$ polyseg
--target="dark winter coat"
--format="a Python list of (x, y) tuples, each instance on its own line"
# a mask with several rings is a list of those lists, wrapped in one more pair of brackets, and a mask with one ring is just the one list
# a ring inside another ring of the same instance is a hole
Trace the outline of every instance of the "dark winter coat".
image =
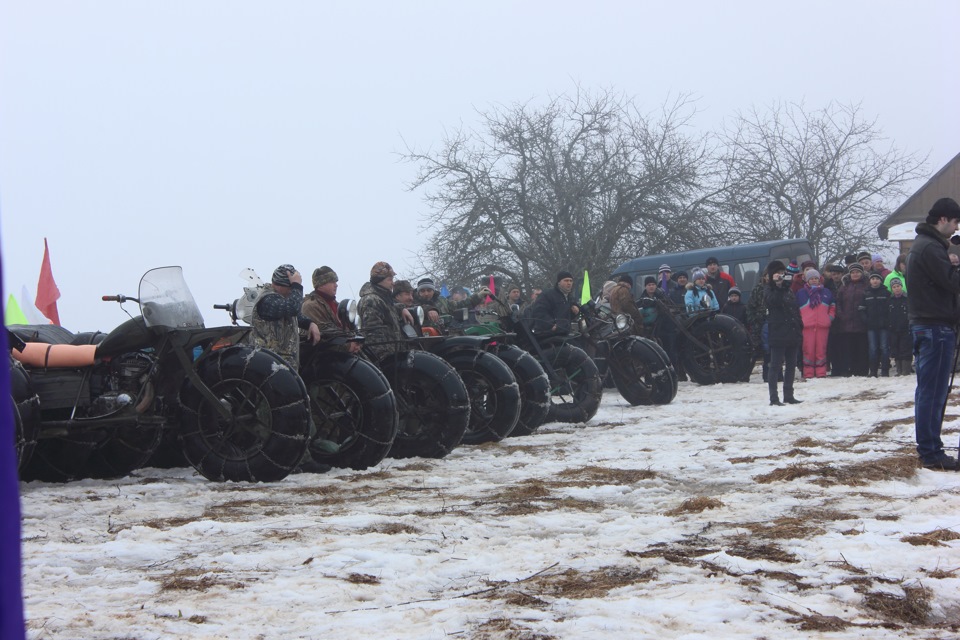
[(858, 308), (862, 319), (868, 330), (875, 330), (886, 329), (888, 325), (890, 302), (890, 292), (881, 284), (877, 287), (870, 286), (866, 290), (862, 301)]
[(556, 287), (543, 292), (530, 308), (530, 316), (533, 321), (533, 330), (538, 331), (550, 331), (555, 324), (558, 331), (569, 331), (574, 317), (571, 307), (577, 305), (572, 294), (565, 294)]
[(789, 286), (777, 286), (772, 284), (766, 288), (765, 299), (767, 310), (768, 336), (768, 343), (771, 348), (799, 346), (802, 338), (802, 323), (796, 298)]
[(632, 292), (632, 288), (625, 283), (619, 283), (610, 291), (609, 298), (609, 303), (611, 311), (615, 314), (625, 314), (630, 316), (633, 320), (634, 326), (639, 327), (644, 323), (644, 318), (634, 300)]
[(903, 294), (899, 296), (891, 295), (889, 299), (889, 308), (887, 328), (893, 333), (903, 332), (909, 330), (909, 304), (907, 294)]
[(745, 304), (739, 301), (735, 303), (728, 301), (722, 308), (721, 313), (734, 317), (745, 326), (747, 326), (747, 308)]
[(911, 324), (928, 324), (946, 326), (954, 326), (960, 318), (960, 303), (957, 298), (960, 293), (960, 271), (950, 263), (947, 251), (948, 242), (931, 224), (921, 223), (916, 226), (917, 236), (908, 254), (906, 274)]
[(846, 333), (865, 333), (867, 328), (858, 310), (861, 304), (868, 285), (862, 278), (858, 282), (850, 281), (841, 287), (837, 295), (836, 304), (836, 318), (835, 323), (839, 332)]

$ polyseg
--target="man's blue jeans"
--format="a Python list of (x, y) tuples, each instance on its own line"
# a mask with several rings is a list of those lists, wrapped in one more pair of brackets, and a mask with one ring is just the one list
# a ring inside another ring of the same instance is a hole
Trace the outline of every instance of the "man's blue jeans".
[(916, 358), (917, 384), (915, 394), (915, 416), (917, 448), (919, 456), (923, 462), (934, 462), (944, 455), (941, 433), (943, 411), (946, 402), (954, 360), (954, 352), (956, 345), (956, 334), (954, 328), (940, 325), (912, 325), (911, 330)]

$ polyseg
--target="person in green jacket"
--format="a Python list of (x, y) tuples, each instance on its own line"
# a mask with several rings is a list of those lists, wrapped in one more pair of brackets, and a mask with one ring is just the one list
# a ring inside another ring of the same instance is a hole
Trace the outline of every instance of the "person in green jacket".
[(897, 278), (899, 279), (903, 287), (903, 293), (907, 294), (905, 273), (906, 269), (906, 255), (899, 255), (895, 263), (894, 269), (888, 274), (886, 276), (883, 283), (887, 290), (892, 293), (891, 284), (892, 279)]

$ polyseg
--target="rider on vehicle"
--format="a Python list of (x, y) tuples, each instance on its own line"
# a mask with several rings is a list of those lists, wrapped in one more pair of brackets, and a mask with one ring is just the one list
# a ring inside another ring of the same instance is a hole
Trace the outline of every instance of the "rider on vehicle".
[[(314, 270), (312, 275), (313, 291), (305, 296), (302, 306), (302, 313), (316, 324), (323, 339), (327, 341), (337, 338), (352, 337), (355, 333), (343, 325), (338, 313), (338, 303), (336, 296), (338, 285), (338, 275), (328, 266), (322, 266)], [(355, 341), (348, 341), (342, 344), (328, 345), (333, 350), (354, 353), (358, 352), (361, 347), (360, 343)]]
[(366, 344), (371, 354), (376, 360), (380, 360), (390, 354), (407, 349), (406, 341), (401, 322), (413, 324), (413, 318), (409, 311), (393, 301), (393, 290), (395, 271), (387, 262), (381, 261), (372, 266), (370, 280), (361, 287), (358, 308), (361, 331), (367, 340)]
[(320, 340), (320, 331), (316, 324), (302, 314), (303, 291), (301, 274), (290, 264), (282, 264), (273, 273), (271, 283), (263, 287), (254, 303), (253, 310), (251, 339), (254, 345), (269, 349), (285, 360), (296, 372), (299, 368), (299, 329), (307, 329), (310, 343), (315, 344)]

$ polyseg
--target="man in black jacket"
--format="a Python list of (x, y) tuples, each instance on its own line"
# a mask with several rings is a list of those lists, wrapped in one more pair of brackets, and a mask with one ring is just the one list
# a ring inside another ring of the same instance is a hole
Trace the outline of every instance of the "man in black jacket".
[(579, 307), (571, 296), (574, 282), (572, 274), (567, 271), (560, 271), (557, 276), (555, 288), (542, 293), (530, 308), (534, 331), (541, 332), (554, 330), (569, 331), (571, 327), (571, 322), (579, 313)]
[(914, 348), (917, 359), (917, 385), (915, 395), (915, 426), (918, 454), (924, 467), (936, 470), (958, 470), (957, 460), (945, 453), (941, 437), (943, 414), (948, 393), (956, 345), (956, 326), (959, 319), (960, 271), (950, 263), (947, 251), (948, 240), (957, 230), (960, 217), (960, 205), (951, 198), (942, 198), (935, 202), (925, 221), (916, 226), (917, 236), (910, 250), (906, 271), (909, 311)]

